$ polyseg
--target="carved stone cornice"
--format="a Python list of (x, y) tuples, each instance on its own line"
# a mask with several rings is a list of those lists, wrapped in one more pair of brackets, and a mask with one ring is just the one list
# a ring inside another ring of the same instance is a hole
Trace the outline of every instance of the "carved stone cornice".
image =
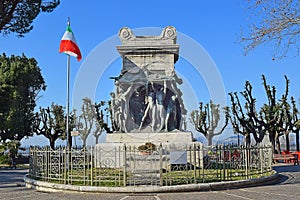
[(174, 64), (178, 60), (179, 46), (176, 42), (177, 33), (175, 28), (171, 26), (166, 26), (163, 30), (159, 36), (135, 36), (131, 29), (127, 27), (121, 28), (119, 32), (119, 37), (123, 45), (117, 46), (117, 50), (123, 58), (125, 55), (156, 54), (174, 54)]
[(127, 27), (124, 27), (119, 30), (119, 37), (122, 43), (122, 45), (127, 46), (132, 46), (130, 45), (137, 46), (143, 46), (169, 44), (176, 44), (177, 33), (175, 28), (171, 26), (166, 26), (163, 30), (159, 36), (135, 36), (131, 29)]

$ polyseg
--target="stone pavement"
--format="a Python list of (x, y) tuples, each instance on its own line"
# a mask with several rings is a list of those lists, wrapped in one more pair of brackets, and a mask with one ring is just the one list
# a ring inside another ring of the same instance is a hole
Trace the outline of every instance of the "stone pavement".
[(199, 192), (198, 191), (192, 192), (168, 193), (153, 193), (147, 194), (139, 193), (141, 194), (131, 193), (127, 194), (121, 193), (89, 193), (67, 192), (57, 192), (53, 193), (49, 192), (41, 192), (24, 187), (23, 176), (29, 171), (22, 169), (13, 170), (11, 169), (0, 169), (0, 199), (16, 200), (19, 199), (41, 200), (48, 199), (70, 199), (75, 200), (92, 199), (131, 200), (146, 200), (150, 199), (163, 200), (172, 199), (176, 200), (183, 199), (187, 200), (191, 199), (215, 199), (213, 200), (231, 199), (235, 200), (242, 199), (246, 199), (253, 200), (257, 199), (262, 200), (266, 199), (287, 200), (285, 199), (293, 200), (300, 199), (300, 166), (296, 165), (297, 166), (291, 165), (282, 164), (274, 166), (274, 169), (280, 173), (275, 183), (264, 185), (238, 188), (234, 189), (213, 191)]

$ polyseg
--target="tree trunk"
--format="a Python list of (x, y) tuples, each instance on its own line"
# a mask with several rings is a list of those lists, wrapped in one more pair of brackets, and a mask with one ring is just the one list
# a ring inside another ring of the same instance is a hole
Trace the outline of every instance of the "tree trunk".
[(279, 153), (276, 149), (276, 144), (274, 139), (273, 141), (271, 141), (273, 153), (275, 154)]
[(98, 144), (99, 140), (98, 142), (99, 138), (100, 135), (95, 135), (95, 141), (96, 139), (95, 144)]
[(70, 130), (69, 129), (68, 138), (68, 148), (71, 149), (72, 147), (72, 138)]
[(246, 146), (249, 146), (251, 143), (251, 139), (250, 134), (246, 134), (245, 136), (245, 140)]
[(207, 138), (208, 142), (208, 146), (211, 146), (212, 145), (213, 133), (209, 132), (208, 133), (208, 134), (206, 138)]
[(86, 147), (86, 142), (87, 138), (85, 137), (82, 138), (83, 147)]
[(286, 136), (286, 151), (289, 152), (290, 150), (290, 144), (289, 137), (289, 133), (288, 133), (284, 136)]
[(50, 146), (53, 151), (55, 148), (55, 139), (51, 138), (49, 138)]
[(264, 135), (256, 133), (253, 133), (253, 137), (255, 140), (255, 141), (257, 144), (262, 142), (264, 138)]
[(296, 138), (296, 151), (300, 151), (299, 148), (299, 130), (298, 128), (296, 132), (295, 130)]
[(281, 153), (281, 148), (279, 138), (277, 135), (275, 142), (276, 140), (276, 149), (279, 154)]
[(270, 133), (269, 134), (269, 138), (272, 145), (273, 153), (279, 153), (281, 152), (277, 152), (276, 145), (275, 137), (274, 134)]

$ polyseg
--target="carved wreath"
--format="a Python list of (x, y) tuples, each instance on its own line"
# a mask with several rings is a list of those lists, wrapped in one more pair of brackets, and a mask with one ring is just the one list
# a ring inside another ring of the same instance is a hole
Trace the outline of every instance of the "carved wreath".
[(156, 150), (156, 145), (150, 142), (146, 142), (145, 144), (139, 146), (138, 149), (138, 150), (142, 152), (142, 151), (145, 152), (151, 152)]

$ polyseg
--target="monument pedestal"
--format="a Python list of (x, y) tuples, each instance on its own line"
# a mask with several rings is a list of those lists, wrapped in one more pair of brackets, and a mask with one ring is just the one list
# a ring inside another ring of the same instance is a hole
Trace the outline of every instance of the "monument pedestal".
[(107, 134), (106, 137), (106, 143), (122, 143), (128, 145), (138, 145), (143, 144), (146, 142), (150, 142), (156, 145), (160, 145), (161, 144), (163, 145), (180, 143), (181, 144), (191, 144), (193, 141), (192, 133), (188, 132), (176, 131), (177, 132), (147, 133), (115, 133)]
[[(135, 159), (134, 163), (142, 163), (141, 169), (145, 169), (145, 165), (148, 161), (147, 160), (151, 161), (152, 165), (159, 164), (158, 160), (161, 159), (159, 154), (141, 155), (137, 149), (137, 147), (147, 142), (151, 142), (157, 146), (162, 145), (163, 150), (158, 153), (162, 153), (162, 158), (164, 161), (163, 167), (166, 169), (169, 168), (173, 164), (187, 164), (187, 159), (190, 159), (190, 154), (187, 153), (189, 147), (194, 144), (197, 145), (201, 144), (193, 141), (192, 132), (190, 132), (172, 131), (174, 132), (150, 133), (112, 133), (106, 135), (106, 143), (101, 143), (96, 145), (94, 153), (95, 161), (97, 167), (108, 168), (118, 168), (123, 167), (127, 158), (127, 163), (131, 159)], [(126, 154), (124, 146), (131, 147)], [(203, 157), (202, 153), (199, 157)], [(164, 162), (168, 160), (168, 162)]]

